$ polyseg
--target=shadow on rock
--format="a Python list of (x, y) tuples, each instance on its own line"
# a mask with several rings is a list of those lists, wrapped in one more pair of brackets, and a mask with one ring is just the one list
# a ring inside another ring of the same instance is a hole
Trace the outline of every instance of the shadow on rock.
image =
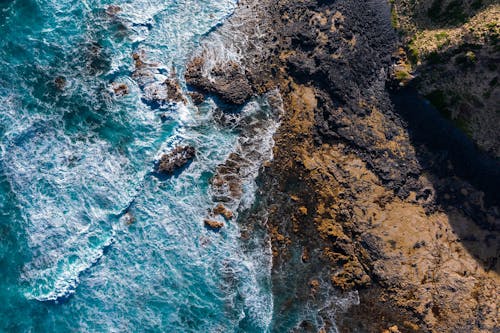
[[(494, 270), (499, 274), (498, 259), (498, 238), (500, 223), (499, 215), (500, 197), (500, 162), (480, 151), (467, 136), (446, 119), (425, 100), (420, 97), (412, 88), (405, 88), (391, 94), (391, 99), (395, 106), (396, 111), (406, 123), (412, 144), (417, 148), (417, 158), (424, 169), (431, 173), (429, 178), (433, 183), (433, 191), (429, 190), (426, 195), (434, 197), (434, 201), (448, 213), (450, 224), (468, 251), (488, 270)], [(456, 218), (455, 212), (459, 212), (471, 219)]]

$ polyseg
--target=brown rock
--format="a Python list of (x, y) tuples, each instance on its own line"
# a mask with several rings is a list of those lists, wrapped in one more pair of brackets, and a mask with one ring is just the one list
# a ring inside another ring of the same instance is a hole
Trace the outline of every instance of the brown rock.
[(217, 215), (221, 215), (227, 220), (229, 220), (233, 218), (234, 216), (233, 212), (227, 208), (222, 204), (219, 203), (213, 210), (213, 213)]
[(112, 86), (112, 88), (116, 96), (123, 96), (128, 94), (129, 93), (129, 89), (127, 85), (123, 83), (113, 83)]
[(309, 252), (307, 248), (304, 248), (302, 254), (301, 258), (304, 263), (306, 263), (310, 260), (310, 256)]
[(222, 222), (217, 221), (208, 219), (205, 219), (204, 222), (205, 226), (209, 228), (217, 231), (224, 227), (224, 223)]
[(187, 93), (189, 94), (192, 100), (195, 105), (199, 105), (203, 103), (205, 100), (205, 99), (204, 95), (198, 92), (191, 92)]
[(182, 93), (181, 87), (180, 87), (179, 83), (176, 78), (174, 74), (171, 78), (167, 79), (163, 82), (163, 85), (165, 85), (167, 89), (167, 96), (169, 100), (176, 102), (181, 102), (186, 103), (186, 101)]
[(204, 74), (205, 60), (201, 57), (196, 57), (188, 64), (185, 77), (188, 84), (206, 92), (217, 94), (223, 101), (230, 103), (240, 105), (246, 102), (252, 96), (253, 92), (252, 88), (245, 74), (245, 72), (236, 62), (230, 62), (225, 64), (219, 63), (214, 66), (210, 73), (213, 79), (209, 80)]

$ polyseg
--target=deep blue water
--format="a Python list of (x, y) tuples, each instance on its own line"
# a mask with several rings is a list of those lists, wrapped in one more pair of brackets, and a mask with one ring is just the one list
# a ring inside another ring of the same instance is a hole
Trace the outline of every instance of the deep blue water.
[[(217, 167), (238, 145), (241, 134), (236, 128), (224, 128), (213, 117), (217, 105), (211, 100), (199, 109), (189, 104), (169, 104), (157, 109), (144, 99), (145, 89), (131, 74), (134, 69), (132, 52), (143, 52), (148, 61), (158, 63), (158, 69), (151, 81), (160, 81), (175, 71), (180, 78), (186, 60), (195, 50), (200, 40), (234, 11), (236, 0), (120, 0), (112, 3), (123, 8), (116, 16), (106, 15), (105, 10), (111, 2), (104, 0), (1, 0), (0, 6), (0, 332), (264, 332), (270, 330), (273, 300), (270, 288), (270, 255), (264, 239), (255, 241), (258, 245), (248, 252), (241, 244), (239, 226), (230, 221), (221, 233), (214, 233), (203, 227), (203, 218), (213, 204), (209, 182)], [(179, 176), (160, 180), (150, 173), (160, 154), (178, 144), (191, 144), (197, 148), (197, 158)], [(264, 99), (257, 99), (242, 110), (243, 115), (270, 125), (272, 117)], [(232, 209), (244, 209), (253, 199), (253, 178), (249, 177), (244, 185), (244, 200), (234, 203)], [(122, 97), (114, 96), (110, 87), (114, 81), (128, 84), (131, 93)], [(123, 212), (131, 212), (137, 221), (129, 226), (124, 222)], [(55, 83), (56, 77), (65, 77), (65, 86), (60, 90)]]

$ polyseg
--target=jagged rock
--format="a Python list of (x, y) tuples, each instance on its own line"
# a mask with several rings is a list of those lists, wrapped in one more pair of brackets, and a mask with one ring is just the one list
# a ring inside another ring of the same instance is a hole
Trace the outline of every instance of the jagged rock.
[(195, 105), (199, 105), (203, 103), (205, 100), (205, 99), (204, 95), (198, 92), (190, 92), (189, 94), (192, 100)]
[(179, 146), (167, 154), (163, 154), (161, 157), (157, 167), (157, 173), (171, 175), (177, 170), (181, 168), (191, 161), (195, 156), (195, 148), (191, 146)]
[[(274, 157), (271, 165), (262, 172), (256, 218), (248, 223), (258, 223), (264, 213), (272, 244), (273, 262), (273, 293), (280, 295), (275, 305), (284, 312), (301, 311), (305, 303), (324, 308), (325, 303), (310, 295), (309, 281), (315, 278), (336, 289), (359, 291), (360, 303), (345, 309), (334, 309), (338, 331), (381, 332), (388, 328), (411, 332), (485, 332), (494, 330), (497, 321), (498, 269), (496, 240), (498, 236), (498, 198), (469, 184), (462, 194), (462, 185), (475, 178), (460, 179), (454, 170), (456, 164), (430, 142), (419, 137), (421, 131), (437, 118), (420, 122), (404, 115), (404, 108), (398, 108), (385, 86), (393, 52), (398, 44), (398, 37), (391, 26), (388, 2), (346, 0), (342, 1), (258, 1), (260, 8), (251, 12), (251, 17), (258, 17), (264, 10), (272, 14), (277, 22), (273, 26), (280, 44), (274, 71), (283, 100), (285, 112), (275, 139)], [(190, 83), (205, 92), (220, 94), (218, 88), (227, 84), (225, 74), (218, 75), (221, 68), (207, 69), (202, 58), (195, 58), (189, 75)], [(238, 174), (231, 159), (219, 168), (212, 181), (214, 193), (231, 197), (230, 184)], [(245, 66), (246, 73), (262, 73), (274, 62), (256, 62), (255, 67)], [(238, 22), (247, 22), (246, 5), (240, 3), (240, 10), (231, 17)], [(430, 181), (435, 194), (422, 196)], [(304, 246), (310, 250), (311, 256), (298, 257)], [(304, 302), (286, 302), (279, 299), (304, 299)], [(297, 210), (298, 203), (309, 210)], [(321, 327), (311, 327), (310, 331), (320, 331)], [(250, 64), (252, 60), (244, 59), (240, 63)], [(238, 31), (244, 29), (244, 23), (237, 26)], [(258, 50), (266, 53), (267, 45)], [(498, 177), (489, 177), (494, 184)], [(433, 140), (438, 136), (427, 133)]]
[(167, 97), (170, 101), (187, 103), (182, 93), (182, 91), (178, 81), (175, 76), (175, 74), (172, 74), (170, 78), (166, 79), (163, 83), (164, 86), (166, 86), (167, 92)]
[(224, 101), (228, 103), (240, 105), (246, 102), (253, 95), (253, 90), (247, 77), (244, 70), (235, 62), (231, 62), (223, 64), (219, 63), (212, 68), (210, 74), (212, 79), (207, 78), (204, 74), (204, 70), (205, 60), (201, 57), (196, 57), (189, 63), (185, 74), (186, 82), (190, 85), (208, 93), (215, 93)]
[(123, 83), (116, 83), (116, 82), (112, 84), (112, 87), (113, 91), (116, 96), (123, 96), (128, 94), (129, 93), (129, 89), (127, 85)]
[(229, 220), (233, 218), (234, 216), (233, 212), (227, 208), (222, 204), (218, 204), (213, 210), (213, 213), (217, 215), (221, 215), (227, 220)]
[(213, 230), (217, 231), (224, 227), (224, 223), (222, 222), (217, 221), (209, 219), (205, 219), (204, 222), (205, 226)]

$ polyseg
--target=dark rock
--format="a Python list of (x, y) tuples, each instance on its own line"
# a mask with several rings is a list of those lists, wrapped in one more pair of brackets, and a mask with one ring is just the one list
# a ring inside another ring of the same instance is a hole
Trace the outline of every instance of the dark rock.
[(157, 173), (171, 175), (177, 170), (181, 168), (191, 161), (195, 156), (195, 148), (191, 146), (177, 146), (174, 150), (167, 154), (162, 155), (158, 164), (157, 169)]
[(106, 9), (106, 14), (110, 16), (114, 16), (118, 14), (118, 13), (122, 11), (121, 7), (117, 5), (109, 5)]
[(203, 103), (205, 100), (205, 99), (204, 95), (198, 92), (190, 92), (189, 94), (192, 100), (195, 105), (199, 105)]
[(170, 101), (178, 102), (182, 102), (186, 103), (186, 101), (182, 93), (179, 83), (176, 78), (174, 73), (172, 76), (164, 81), (163, 84), (167, 89), (167, 96)]
[(240, 105), (246, 102), (253, 94), (253, 90), (251, 85), (245, 74), (244, 70), (235, 62), (231, 62), (223, 64), (218, 64), (213, 67), (211, 71), (212, 80), (203, 75), (203, 69), (206, 61), (201, 57), (196, 57), (188, 64), (185, 77), (188, 84), (204, 92), (217, 94), (223, 101), (233, 104)]
[(61, 91), (66, 87), (67, 83), (67, 82), (66, 78), (62, 76), (59, 76), (54, 79), (54, 83), (57, 89)]

